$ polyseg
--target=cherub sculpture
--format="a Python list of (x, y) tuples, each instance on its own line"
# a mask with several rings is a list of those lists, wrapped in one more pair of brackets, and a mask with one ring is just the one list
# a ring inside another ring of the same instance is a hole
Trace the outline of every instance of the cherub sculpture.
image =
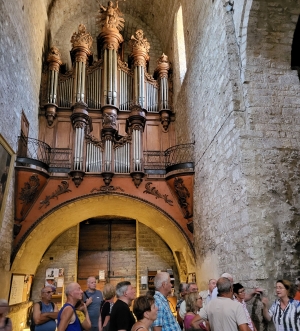
[(101, 27), (116, 28), (120, 31), (123, 29), (125, 20), (121, 17), (123, 16), (121, 12), (118, 7), (118, 2), (120, 1), (116, 1), (116, 5), (114, 8), (113, 3), (113, 1), (108, 1), (108, 3), (107, 7), (104, 7), (104, 6), (100, 4), (100, 23)]

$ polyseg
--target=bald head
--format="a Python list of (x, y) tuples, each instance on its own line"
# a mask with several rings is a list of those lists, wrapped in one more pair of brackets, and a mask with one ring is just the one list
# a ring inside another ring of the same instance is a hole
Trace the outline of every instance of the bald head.
[(67, 298), (68, 302), (72, 303), (73, 302), (77, 303), (76, 302), (82, 299), (82, 296), (83, 292), (79, 284), (75, 282), (71, 282), (73, 283), (68, 284), (65, 291)]
[(231, 281), (227, 278), (226, 277), (222, 277), (218, 279), (217, 284), (218, 292), (219, 296), (227, 296), (232, 297), (233, 293), (232, 285)]

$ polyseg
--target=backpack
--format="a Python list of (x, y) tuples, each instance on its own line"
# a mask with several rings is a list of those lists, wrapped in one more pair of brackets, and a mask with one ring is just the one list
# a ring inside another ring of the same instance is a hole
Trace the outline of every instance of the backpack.
[[(29, 326), (30, 324), (30, 331), (35, 331), (35, 324), (33, 316), (33, 305), (29, 308), (31, 308), (30, 315)], [(42, 301), (37, 302), (39, 303), (40, 307), (40, 311), (42, 312)], [(54, 310), (55, 307), (53, 302), (50, 302), (52, 306), (53, 310)]]

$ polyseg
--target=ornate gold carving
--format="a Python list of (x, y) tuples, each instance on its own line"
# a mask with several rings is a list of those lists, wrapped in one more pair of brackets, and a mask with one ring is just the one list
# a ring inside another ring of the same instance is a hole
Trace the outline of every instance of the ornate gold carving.
[(49, 64), (49, 70), (53, 70), (59, 72), (59, 68), (62, 63), (61, 58), (61, 54), (56, 46), (52, 46), (48, 54), (47, 61)]
[[(78, 28), (78, 33), (75, 32), (72, 36), (71, 41), (73, 49), (80, 48), (84, 50), (87, 55), (91, 54), (90, 50), (93, 40), (90, 34), (88, 32), (87, 34), (86, 28), (84, 24), (80, 24)], [(79, 57), (81, 58), (85, 56), (81, 54)], [(81, 62), (85, 62), (85, 59), (84, 61)]]
[(39, 185), (40, 187), (40, 182), (39, 178), (37, 174), (32, 174), (34, 175), (30, 176), (29, 181), (24, 183), (24, 186), (21, 190), (19, 198), (22, 202), (23, 206), (21, 212), (20, 211), (22, 217), (23, 215), (27, 204), (31, 203), (34, 199), (38, 190)]
[(128, 74), (131, 74), (129, 75), (133, 76), (131, 71), (128, 66), (128, 63), (121, 61), (121, 60), (118, 56), (118, 69), (120, 69)]
[(168, 60), (168, 56), (163, 53), (161, 57), (157, 60), (157, 66), (155, 70), (158, 74), (160, 78), (166, 77), (167, 79), (168, 75), (168, 72), (170, 68), (170, 65)]
[(164, 200), (167, 203), (172, 206), (173, 206), (173, 201), (168, 199), (168, 195), (159, 193), (157, 189), (154, 187), (151, 188), (150, 185), (151, 187), (152, 182), (148, 182), (145, 186), (145, 191), (142, 193), (145, 193), (153, 195), (157, 198), (156, 199), (160, 198)]
[(132, 51), (131, 57), (132, 56), (134, 60), (134, 66), (146, 66), (146, 63), (149, 59), (149, 55), (148, 55), (150, 47), (150, 45), (146, 38), (144, 38), (143, 31), (144, 30), (138, 29), (135, 34), (135, 36), (131, 35), (131, 39), (129, 42), (129, 46), (131, 47)]
[(146, 72), (145, 71), (145, 76), (148, 83), (152, 84), (153, 86), (158, 87), (157, 79), (156, 81), (153, 76), (150, 74)]
[(68, 188), (69, 186), (69, 185), (68, 181), (61, 181), (61, 185), (58, 185), (58, 187), (50, 196), (46, 196), (44, 200), (40, 201), (40, 205), (42, 205), (38, 208), (40, 209), (44, 206), (45, 208), (49, 206), (50, 204), (50, 199), (57, 198), (59, 195), (70, 192), (72, 191)]
[(144, 38), (143, 30), (139, 29), (135, 32), (135, 36), (133, 35), (132, 34), (131, 39), (129, 42), (130, 47), (132, 48), (132, 52), (137, 49), (145, 51), (147, 53), (149, 53), (150, 47), (150, 45), (146, 38)]
[(123, 14), (121, 12), (118, 7), (118, 1), (116, 1), (116, 5), (114, 8), (113, 3), (113, 1), (108, 1), (108, 3), (107, 7), (100, 5), (100, 9), (99, 11), (100, 15), (97, 16), (98, 20), (100, 27), (100, 28), (104, 28), (117, 29), (120, 31), (124, 28), (124, 24), (125, 20), (122, 18)]

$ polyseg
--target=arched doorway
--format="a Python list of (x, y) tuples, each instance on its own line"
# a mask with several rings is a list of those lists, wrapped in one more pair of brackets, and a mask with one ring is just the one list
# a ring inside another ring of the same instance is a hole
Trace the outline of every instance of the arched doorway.
[(154, 231), (163, 239), (173, 252), (179, 273), (181, 261), (184, 260), (186, 267), (186, 272), (195, 272), (194, 253), (190, 242), (181, 229), (177, 226), (175, 221), (168, 214), (151, 204), (139, 199), (119, 194), (111, 194), (109, 195), (96, 195), (75, 199), (74, 201), (65, 203), (59, 208), (45, 216), (34, 228), (23, 242), (19, 248), (12, 265), (11, 272), (15, 273), (34, 274), (39, 264), (44, 253), (52, 242), (61, 234), (68, 229), (87, 219), (104, 216), (115, 216), (134, 219), (150, 228)]

